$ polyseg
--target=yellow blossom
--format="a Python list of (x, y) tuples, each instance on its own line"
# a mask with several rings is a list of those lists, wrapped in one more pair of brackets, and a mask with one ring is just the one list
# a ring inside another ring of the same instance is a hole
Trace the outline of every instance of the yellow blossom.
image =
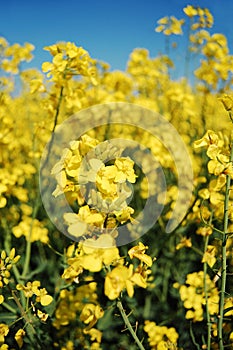
[(37, 316), (41, 321), (46, 322), (47, 318), (48, 320), (49, 315), (43, 312), (38, 309), (37, 310)]
[(36, 301), (41, 303), (42, 306), (47, 306), (53, 301), (53, 297), (49, 295), (48, 294), (46, 289), (45, 288), (41, 288), (41, 289), (35, 292), (36, 296)]
[(202, 147), (204, 146), (208, 146), (212, 144), (214, 144), (218, 145), (218, 143), (219, 139), (217, 134), (213, 131), (212, 130), (208, 130), (205, 134), (201, 139), (194, 142), (194, 148)]
[(176, 245), (176, 249), (178, 250), (184, 247), (190, 248), (191, 246), (192, 248), (192, 243), (191, 238), (183, 237), (180, 242)]
[(146, 264), (146, 265), (151, 266), (152, 266), (152, 259), (149, 255), (145, 254), (145, 252), (148, 248), (147, 246), (143, 246), (145, 245), (141, 242), (140, 241), (138, 245), (131, 248), (128, 252), (129, 255), (131, 259), (135, 257)]
[(206, 251), (204, 253), (202, 260), (203, 263), (207, 263), (210, 267), (213, 267), (216, 261), (216, 256), (215, 258), (216, 252), (216, 248), (213, 246), (212, 245), (208, 245)]
[(189, 17), (193, 17), (197, 15), (198, 11), (197, 13), (197, 9), (193, 6), (189, 5), (187, 5), (183, 10), (185, 14)]
[(23, 329), (19, 329), (16, 333), (14, 337), (20, 349), (21, 347), (22, 349), (23, 343), (23, 339), (26, 334), (26, 333)]
[(232, 97), (226, 94), (224, 96), (219, 98), (219, 99), (222, 103), (226, 111), (232, 111), (233, 107), (233, 101)]
[[(121, 292), (127, 287), (127, 291), (132, 298), (133, 292), (133, 291), (131, 287), (130, 278), (131, 276), (132, 278), (132, 268), (128, 268), (125, 266), (116, 266), (112, 271), (108, 273), (105, 279), (104, 292), (107, 297), (111, 300), (113, 300), (119, 297)], [(128, 286), (126, 283), (128, 280)]]
[(5, 340), (5, 338), (9, 332), (9, 328), (8, 325), (7, 325), (3, 323), (1, 323), (0, 326), (0, 344), (3, 344)]
[(175, 35), (183, 34), (182, 29), (182, 25), (184, 24), (184, 20), (183, 19), (179, 20), (175, 17), (173, 16), (169, 16), (171, 17), (164, 17), (159, 20), (158, 21), (157, 23), (159, 24), (155, 29), (156, 32), (162, 32), (166, 35), (177, 34)]
[(176, 349), (176, 345), (179, 337), (174, 327), (159, 326), (155, 322), (146, 320), (145, 323), (144, 329), (147, 334), (149, 339), (149, 343), (152, 349), (158, 349), (162, 350), (171, 349)]
[(85, 305), (81, 313), (80, 318), (81, 321), (88, 325), (87, 329), (89, 329), (93, 327), (99, 319), (103, 317), (104, 313), (103, 309), (98, 305), (97, 305), (89, 303)]

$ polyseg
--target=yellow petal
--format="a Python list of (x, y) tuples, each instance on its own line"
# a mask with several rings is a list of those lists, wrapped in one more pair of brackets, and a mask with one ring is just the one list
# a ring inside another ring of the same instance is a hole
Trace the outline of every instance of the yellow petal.
[(42, 296), (41, 297), (40, 302), (42, 306), (46, 306), (50, 304), (53, 300), (52, 296), (48, 295), (44, 295)]

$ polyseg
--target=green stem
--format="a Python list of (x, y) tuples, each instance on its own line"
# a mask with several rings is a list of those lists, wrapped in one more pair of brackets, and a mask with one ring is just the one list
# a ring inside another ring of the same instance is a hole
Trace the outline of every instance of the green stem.
[(125, 323), (125, 324), (130, 332), (135, 341), (138, 346), (139, 349), (141, 350), (145, 350), (145, 349), (141, 342), (138, 338), (134, 330), (133, 329), (131, 324), (125, 312), (122, 304), (120, 300), (117, 301), (117, 306)]
[(38, 212), (40, 204), (40, 198), (41, 197), (37, 196), (36, 202), (35, 202), (32, 215), (32, 220), (31, 222), (29, 234), (27, 238), (27, 242), (26, 249), (24, 265), (23, 270), (21, 277), (21, 280), (24, 280), (26, 277), (28, 273), (30, 263), (31, 255), (31, 246), (32, 244), (31, 239), (34, 222)]
[(12, 295), (14, 300), (20, 311), (21, 315), (25, 321), (25, 325), (27, 332), (27, 334), (31, 342), (31, 344), (36, 345), (35, 341), (36, 343), (37, 341), (37, 349), (39, 348), (38, 345), (42, 346), (41, 345), (40, 342), (37, 336), (37, 333), (34, 327), (30, 318), (24, 310), (24, 309), (19, 300), (15, 292), (12, 289)]
[[(207, 269), (208, 265), (207, 262), (204, 262), (204, 291), (206, 306), (207, 327), (207, 348), (205, 349), (210, 350), (211, 348), (211, 324), (209, 310), (208, 298), (208, 294), (207, 275)], [(204, 253), (208, 250), (207, 249), (209, 241), (209, 236), (206, 236), (205, 238), (205, 242)]]
[(60, 93), (59, 94), (57, 107), (55, 113), (53, 126), (51, 136), (48, 147), (47, 155), (45, 160), (41, 168), (41, 174), (42, 172), (46, 166), (48, 162), (51, 151), (53, 144), (55, 135), (54, 137), (54, 135), (55, 129), (57, 125), (58, 121), (59, 111), (60, 113), (61, 104), (63, 96), (63, 92), (64, 88), (63, 85), (60, 89)]
[[(227, 236), (228, 230), (228, 221), (229, 199), (229, 195), (230, 191), (231, 179), (230, 175), (226, 175), (226, 188), (224, 204), (224, 221), (223, 225), (222, 246), (222, 269), (221, 284), (220, 297), (219, 308), (218, 329), (218, 334), (219, 348), (220, 350), (224, 350), (223, 337), (223, 326), (224, 310), (225, 292), (226, 288), (227, 268), (227, 257), (226, 246), (228, 235)], [(232, 162), (233, 158), (233, 143), (232, 141), (231, 147), (230, 160), (228, 161)]]
[(190, 18), (189, 23), (187, 34), (187, 45), (185, 57), (184, 71), (184, 75), (187, 81), (189, 80), (189, 73), (190, 67), (191, 53), (190, 49), (191, 45), (190, 40), (191, 31), (191, 27), (193, 22), (193, 18)]

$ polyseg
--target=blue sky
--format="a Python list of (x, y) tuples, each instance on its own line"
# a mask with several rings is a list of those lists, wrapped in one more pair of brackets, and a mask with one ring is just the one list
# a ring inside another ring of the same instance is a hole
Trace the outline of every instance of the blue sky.
[[(25, 0), (0, 0), (1, 7), (0, 16), (0, 36), (4, 36), (10, 43), (18, 42), (22, 44), (27, 41), (33, 43), (36, 48), (34, 52), (35, 58), (29, 66), (40, 68), (42, 62), (50, 59), (49, 54), (42, 50), (44, 46), (52, 44), (58, 41), (72, 41), (88, 50), (92, 57), (109, 63), (112, 69), (125, 69), (130, 52), (137, 47), (147, 48), (153, 57), (164, 50), (164, 36), (154, 31), (158, 19), (167, 15), (173, 15), (180, 19), (184, 16), (182, 9), (188, 4), (197, 5), (201, 7), (208, 7), (214, 16), (215, 20), (213, 31), (223, 33), (228, 37), (231, 53), (233, 49), (233, 0), (194, 0), (190, 1), (178, 0), (106, 0), (70, 0), (66, 1), (54, 0), (29, 1)], [(180, 46), (180, 54), (177, 54), (178, 66), (183, 54), (185, 38), (179, 40)]]

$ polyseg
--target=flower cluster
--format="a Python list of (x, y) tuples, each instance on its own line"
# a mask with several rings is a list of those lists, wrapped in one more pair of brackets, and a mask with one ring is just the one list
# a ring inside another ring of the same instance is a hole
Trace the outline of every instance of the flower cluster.
[(42, 282), (34, 280), (36, 281), (31, 282), (27, 282), (26, 285), (18, 284), (16, 285), (17, 290), (22, 290), (26, 298), (32, 298), (34, 295), (35, 297), (35, 301), (40, 303), (42, 306), (46, 306), (50, 304), (53, 300), (52, 296), (50, 296), (45, 288), (39, 288)]
[(89, 66), (93, 61), (90, 57), (87, 51), (81, 47), (77, 47), (74, 43), (68, 42), (62, 42), (57, 44), (46, 47), (44, 49), (50, 52), (53, 57), (52, 63), (48, 62), (44, 62), (42, 65), (43, 72), (48, 72), (46, 77), (51, 78), (52, 81), (60, 85), (62, 82), (65, 83), (75, 75), (81, 75), (90, 77), (93, 83), (96, 83), (95, 76), (95, 71), (94, 67)]
[[(224, 195), (222, 191), (224, 190), (226, 183), (226, 175), (230, 175), (231, 178), (233, 178), (233, 171), (232, 164), (229, 159), (229, 151), (226, 147), (227, 140), (225, 140), (212, 130), (208, 130), (205, 134), (201, 139), (194, 142), (194, 146), (196, 149), (202, 147), (207, 147), (206, 153), (209, 159), (207, 166), (209, 174), (214, 175), (213, 179), (209, 181), (208, 186), (203, 188), (199, 191), (199, 196), (204, 200), (209, 202), (210, 206), (214, 212), (216, 218), (222, 219), (224, 212)], [(231, 217), (231, 213), (229, 216)], [(210, 217), (210, 211), (209, 214)]]
[[(105, 277), (104, 290), (105, 295), (111, 300), (118, 298), (122, 292), (126, 289), (129, 296), (133, 298), (134, 290), (134, 286), (136, 285), (143, 288), (147, 288), (147, 280), (150, 273), (148, 269), (152, 264), (152, 258), (144, 253), (148, 247), (144, 246), (140, 241), (139, 245), (132, 248), (128, 251), (128, 254), (131, 259), (136, 258), (142, 262), (135, 269), (132, 263), (127, 267), (123, 257), (120, 257), (118, 248), (114, 246), (114, 240), (110, 234), (102, 234), (97, 240), (90, 238), (85, 240), (84, 242), (80, 242), (78, 248), (72, 253), (74, 256), (67, 259), (68, 266), (65, 270), (62, 276), (65, 279), (69, 282), (73, 281), (78, 283), (78, 277), (86, 270), (93, 272), (98, 272), (105, 268), (109, 269)], [(74, 247), (72, 246), (69, 250), (69, 255)]]
[(5, 39), (1, 37), (0, 40), (0, 49), (1, 54), (6, 57), (1, 61), (1, 63), (0, 68), (6, 71), (7, 72), (14, 74), (18, 74), (21, 62), (26, 61), (28, 62), (32, 60), (33, 56), (31, 52), (34, 50), (34, 46), (30, 43), (26, 43), (22, 46), (17, 43), (14, 44), (10, 46), (9, 45)]
[[(82, 330), (81, 334), (77, 331), (75, 338), (79, 339), (79, 343), (85, 342), (85, 336), (87, 335), (91, 337), (91, 348), (98, 349), (101, 342), (101, 333), (98, 329), (94, 328), (94, 326), (98, 320), (104, 314), (102, 309), (98, 303), (97, 290), (97, 283), (93, 282), (86, 278), (85, 280), (85, 284), (81, 286), (77, 286), (74, 290), (70, 291), (64, 289), (60, 292), (59, 299), (59, 303), (56, 309), (55, 315), (55, 319), (53, 323), (54, 327), (63, 334), (72, 331), (67, 325), (77, 324)], [(82, 324), (86, 327), (84, 329)]]
[[(53, 194), (56, 197), (64, 193), (66, 194), (68, 199), (71, 204), (75, 202), (79, 204), (79, 209), (77, 213), (65, 213), (64, 218), (68, 226), (68, 232), (74, 237), (89, 236), (99, 229), (116, 229), (119, 224), (123, 224), (128, 221), (132, 220), (131, 216), (134, 212), (133, 208), (127, 205), (126, 199), (131, 196), (132, 191), (128, 183), (135, 183), (136, 179), (136, 175), (133, 168), (134, 163), (129, 157), (121, 157), (116, 149), (107, 142), (101, 144), (100, 148), (98, 147), (99, 141), (87, 135), (83, 135), (79, 141), (70, 141), (70, 148), (64, 149), (62, 156), (58, 163), (53, 167), (52, 172), (57, 181), (57, 186)], [(101, 147), (106, 147), (106, 151), (100, 155)], [(106, 163), (103, 162), (106, 156), (110, 160)], [(117, 232), (114, 232), (114, 236), (117, 237)]]
[[(210, 315), (217, 315), (218, 311), (219, 292), (214, 283), (207, 274), (205, 277), (205, 282), (204, 281), (204, 271), (199, 271), (187, 275), (186, 281), (184, 285), (180, 285), (177, 283), (175, 283), (174, 287), (179, 289), (180, 296), (185, 308), (187, 309), (186, 316), (187, 319), (191, 319), (195, 322), (203, 320), (204, 316), (204, 308), (206, 304), (206, 297), (208, 300), (208, 310)], [(206, 292), (203, 284), (206, 283)]]
[(213, 25), (213, 17), (208, 8), (202, 8), (198, 6), (187, 5), (183, 10), (186, 15), (191, 19), (196, 19), (196, 22), (192, 23), (191, 29), (194, 30), (196, 30), (202, 28), (211, 28)]
[(158, 21), (159, 27), (158, 25), (155, 29), (156, 32), (161, 32), (166, 35), (177, 34), (175, 35), (183, 34), (182, 29), (182, 25), (184, 24), (184, 20), (183, 19), (179, 20), (176, 17), (172, 16), (170, 17), (164, 17), (159, 20)]
[(144, 331), (148, 334), (149, 339), (148, 339), (151, 349), (156, 350), (163, 350), (167, 349), (174, 350), (179, 349), (177, 348), (177, 344), (178, 338), (179, 336), (174, 327), (169, 328), (165, 326), (160, 326), (158, 325), (154, 322), (149, 321), (145, 321)]
[[(20, 257), (20, 255), (15, 256), (15, 248), (12, 248), (8, 256), (4, 250), (1, 252), (0, 263), (0, 288), (3, 288), (4, 285), (8, 285), (9, 281), (10, 283), (11, 271), (12, 267), (19, 261)], [(1, 295), (0, 298), (0, 302), (2, 303), (4, 299), (3, 295)]]

